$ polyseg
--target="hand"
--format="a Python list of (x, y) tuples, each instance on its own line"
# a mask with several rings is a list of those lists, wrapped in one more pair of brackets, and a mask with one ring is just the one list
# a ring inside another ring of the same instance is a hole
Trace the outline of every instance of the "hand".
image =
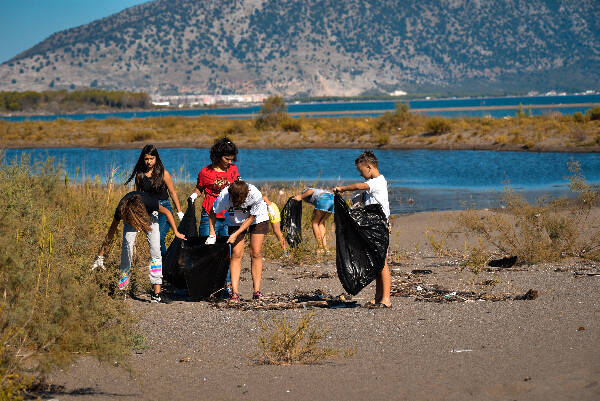
[(343, 192), (342, 188), (343, 187), (337, 186), (333, 188), (333, 191), (334, 193)]
[(103, 262), (105, 257), (98, 255), (93, 264), (91, 269), (92, 271), (99, 267), (105, 270), (105, 267)]
[(238, 235), (235, 233), (230, 235), (227, 241), (227, 243), (234, 244), (236, 242)]
[(205, 243), (205, 245), (211, 245), (216, 243), (216, 235), (209, 235), (206, 240)]
[(297, 195), (292, 198), (297, 201), (301, 201), (302, 199), (301, 195)]
[(183, 219), (184, 215), (184, 213), (180, 211), (179, 212), (178, 210), (177, 215), (180, 221)]
[(176, 237), (182, 240), (187, 240), (187, 239), (184, 234), (182, 234), (177, 231), (177, 232), (174, 233), (175, 237)]
[(198, 196), (199, 195), (196, 192), (192, 193), (189, 197), (191, 200), (193, 204), (195, 200)]

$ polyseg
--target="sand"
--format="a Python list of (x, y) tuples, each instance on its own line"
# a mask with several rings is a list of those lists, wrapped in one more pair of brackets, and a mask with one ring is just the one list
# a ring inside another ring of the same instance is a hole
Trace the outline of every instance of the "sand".
[[(145, 346), (133, 352), (128, 361), (132, 373), (111, 363), (101, 363), (89, 357), (80, 358), (68, 369), (54, 371), (47, 380), (57, 389), (44, 396), (62, 400), (435, 400), (600, 400), (600, 276), (587, 275), (600, 271), (600, 264), (578, 260), (523, 266), (475, 275), (460, 268), (461, 256), (437, 256), (427, 245), (426, 230), (444, 225), (445, 213), (421, 213), (396, 217), (393, 226), (393, 246), (403, 250), (392, 257), (393, 286), (401, 282), (421, 283), (426, 286), (439, 285), (447, 289), (463, 291), (477, 290), (497, 294), (519, 294), (533, 288), (540, 294), (536, 300), (477, 301), (437, 303), (418, 301), (413, 297), (393, 297), (393, 309), (344, 308), (340, 309), (312, 308), (274, 311), (225, 309), (175, 296), (172, 304), (150, 304), (146, 295), (125, 301), (139, 318), (139, 329), (146, 339)], [(250, 356), (258, 351), (259, 318), (268, 321), (275, 315), (294, 322), (310, 311), (314, 313), (313, 322), (330, 330), (322, 345), (356, 351), (351, 357), (338, 356), (313, 365), (274, 366), (257, 364)], [(283, 260), (265, 262), (263, 289), (267, 295), (285, 294), (297, 290), (310, 292), (319, 289), (331, 295), (344, 293), (335, 273), (335, 260), (315, 260), (314, 265), (292, 265)], [(241, 284), (242, 297), (251, 296), (250, 274), (245, 270)], [(360, 305), (370, 299), (374, 292), (373, 283), (354, 298)], [(432, 274), (420, 275), (410, 274), (415, 269), (429, 269)], [(312, 274), (331, 273), (329, 278), (310, 278)], [(493, 287), (484, 283), (495, 278), (498, 283)], [(246, 255), (243, 266), (248, 267), (249, 259)]]

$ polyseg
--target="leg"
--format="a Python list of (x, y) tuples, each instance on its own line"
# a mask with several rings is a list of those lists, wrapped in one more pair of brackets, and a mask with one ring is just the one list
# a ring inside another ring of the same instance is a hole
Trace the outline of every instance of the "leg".
[(273, 231), (275, 235), (278, 239), (281, 245), (283, 250), (285, 251), (287, 250), (287, 246), (284, 238), (280, 228), (280, 222), (275, 222), (277, 223), (271, 223)]
[[(201, 217), (199, 227), (199, 236), (208, 236), (209, 234), (209, 223), (208, 221), (209, 217), (207, 213), (203, 208), (201, 212)], [(218, 221), (220, 219), (217, 219), (217, 223)], [(217, 235), (219, 235), (218, 232)]]
[(320, 222), (323, 217), (324, 214), (328, 214), (329, 213), (319, 210), (315, 209), (313, 213), (312, 220), (312, 226), (315, 237), (317, 241), (317, 247), (319, 248), (323, 248), (324, 250), (323, 241), (323, 235), (321, 232), (321, 227)]
[(160, 244), (160, 235), (161, 235), (157, 218), (151, 217), (151, 230), (145, 234), (149, 245), (150, 254), (149, 273), (150, 282), (153, 286), (155, 295), (156, 294), (160, 293), (162, 281), (162, 262)]
[(233, 244), (230, 265), (230, 269), (232, 289), (233, 293), (239, 293), (239, 284), (241, 268), (241, 262), (243, 257), (245, 244), (244, 235), (237, 238), (235, 243)]
[[(158, 220), (160, 236), (160, 247), (161, 257), (165, 257), (167, 249), (165, 242), (165, 238), (170, 229), (170, 227), (168, 223), (165, 215), (159, 213)], [(173, 210), (171, 204), (169, 200), (161, 200), (160, 203), (162, 206), (166, 208), (173, 214)]]
[(390, 296), (391, 288), (391, 274), (386, 260), (384, 267), (378, 275), (376, 281), (376, 289), (375, 302), (383, 304), (387, 306), (391, 306), (391, 294)]
[(324, 249), (327, 250), (326, 230), (325, 223), (331, 214), (331, 213), (327, 212), (323, 212), (323, 214), (319, 221), (319, 225), (320, 231), (322, 238), (322, 244)]
[(253, 288), (254, 292), (260, 291), (263, 265), (262, 264), (262, 248), (265, 234), (252, 233), (250, 236), (250, 245), (251, 267), (251, 271), (253, 283)]
[(130, 270), (133, 257), (133, 250), (137, 233), (137, 231), (131, 226), (125, 222), (123, 222), (123, 233), (120, 270), (119, 289), (121, 290), (125, 290), (129, 284), (130, 278)]
[[(215, 233), (217, 237), (222, 236), (228, 236), (228, 226), (226, 222), (226, 219), (222, 218), (217, 218), (215, 224)], [(227, 285), (230, 287), (231, 285), (231, 273), (228, 269), (226, 280)], [(206, 220), (207, 221), (206, 226), (206, 235), (208, 235), (208, 214)], [(200, 234), (201, 237), (204, 234)]]

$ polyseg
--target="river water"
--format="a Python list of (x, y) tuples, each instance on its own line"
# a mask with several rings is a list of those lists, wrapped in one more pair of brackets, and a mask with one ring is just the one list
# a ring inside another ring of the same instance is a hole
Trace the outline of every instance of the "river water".
[[(542, 153), (520, 152), (408, 150), (377, 150), (376, 154), (379, 160), (381, 172), (388, 180), (392, 213), (405, 213), (438, 210), (454, 210), (464, 208), (464, 202), (472, 203), (481, 208), (498, 206), (498, 195), (507, 183), (515, 190), (522, 193), (531, 201), (540, 196), (568, 196), (569, 161), (577, 161), (589, 183), (600, 183), (600, 153)], [(303, 185), (331, 187), (339, 183), (363, 181), (354, 166), (354, 160), (362, 151), (353, 149), (240, 149), (237, 163), (241, 176), (248, 181), (259, 185)], [(9, 149), (4, 151), (3, 162), (9, 162), (26, 154), (31, 157), (32, 162), (43, 161), (50, 157), (62, 164), (66, 173), (72, 180), (99, 179), (104, 182), (115, 168), (118, 182), (124, 182), (139, 157), (139, 149), (116, 150), (80, 148), (49, 148), (45, 149)], [(176, 180), (189, 181), (191, 193), (198, 171), (209, 162), (209, 150), (190, 148), (165, 148), (159, 150), (163, 163)]]
[[(521, 107), (526, 114), (541, 115), (551, 112), (559, 112), (563, 114), (572, 114), (576, 112), (584, 112), (593, 105), (600, 105), (600, 94), (591, 94), (589, 95), (549, 96), (463, 98), (418, 100), (408, 101), (410, 108), (424, 114), (451, 117), (479, 117), (488, 116), (498, 118), (514, 115)], [(194, 117), (206, 115), (234, 118), (252, 118), (258, 114), (260, 107), (255, 105), (244, 107), (210, 108), (131, 112), (98, 113), (82, 114), (66, 114), (43, 116), (22, 116), (0, 117), (8, 121), (52, 121), (59, 118), (74, 120), (120, 118), (124, 119), (175, 116)], [(393, 111), (395, 107), (395, 101), (359, 101), (355, 102), (309, 103), (292, 104), (288, 105), (288, 111), (293, 117), (306, 116), (332, 117), (347, 116), (378, 116), (387, 111)], [(486, 109), (476, 110), (468, 110), (477, 107)], [(550, 106), (542, 108), (536, 108), (540, 106)], [(585, 103), (589, 106), (580, 106)], [(460, 110), (447, 110), (456, 108)]]

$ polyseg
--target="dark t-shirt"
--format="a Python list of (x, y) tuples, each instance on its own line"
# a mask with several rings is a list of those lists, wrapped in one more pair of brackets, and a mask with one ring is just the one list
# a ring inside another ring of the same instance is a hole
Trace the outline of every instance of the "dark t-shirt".
[(139, 191), (134, 191), (126, 194), (120, 201), (116, 209), (114, 214), (114, 218), (121, 221), (120, 210), (121, 206), (124, 200), (133, 197), (131, 196), (139, 195), (149, 215), (151, 215), (155, 212), (158, 212), (159, 208), (159, 200), (154, 196), (148, 193)]
[(139, 190), (150, 194), (156, 197), (161, 200), (168, 200), (168, 194), (166, 184), (163, 183), (161, 190), (157, 193), (152, 187), (152, 179), (144, 175), (141, 181)]

